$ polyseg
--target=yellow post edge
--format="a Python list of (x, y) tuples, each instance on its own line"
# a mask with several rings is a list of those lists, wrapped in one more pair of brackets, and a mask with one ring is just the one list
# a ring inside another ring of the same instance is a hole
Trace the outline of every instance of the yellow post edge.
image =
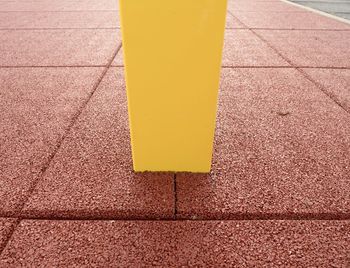
[(119, 0), (127, 93), (133, 163), (135, 171), (209, 172), (211, 167), (221, 61), (225, 24), (227, 0)]

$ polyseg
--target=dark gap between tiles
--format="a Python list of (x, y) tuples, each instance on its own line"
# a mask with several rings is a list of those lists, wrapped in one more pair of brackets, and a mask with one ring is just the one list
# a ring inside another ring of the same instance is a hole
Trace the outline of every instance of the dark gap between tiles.
[[(14, 233), (21, 220), (17, 218), (11, 218), (16, 220), (15, 221), (15, 222), (11, 228), (9, 232), (5, 238), (4, 242), (1, 244), (0, 245), (0, 257), (2, 253), (3, 252), (7, 245)], [(7, 217), (5, 218), (12, 219), (8, 217)]]
[(114, 12), (119, 12), (119, 10), (10, 10), (6, 11), (0, 11), (0, 13), (9, 13), (18, 12), (35, 13), (42, 13), (46, 12), (51, 13), (61, 13), (78, 12)]
[(23, 208), (33, 192), (36, 186), (40, 180), (44, 175), (49, 166), (52, 160), (55, 156), (59, 150), (65, 139), (67, 135), (79, 117), (94, 94), (103, 79), (108, 71), (110, 67), (113, 60), (120, 49), (121, 48), (121, 44), (120, 44), (113, 53), (108, 63), (98, 79), (94, 85), (92, 90), (89, 96), (88, 97), (82, 104), (78, 110), (73, 116), (70, 123), (67, 127), (63, 136), (58, 142), (53, 150), (53, 151), (49, 157), (47, 163), (41, 168), (40, 173), (36, 179), (37, 180), (34, 180), (30, 186), (28, 191), (21, 202), (18, 207), (21, 212)]
[[(299, 68), (303, 68), (299, 66), (297, 66), (288, 58), (283, 55), (279, 51), (260, 35), (256, 32), (254, 30), (250, 29), (252, 33), (256, 35), (258, 38), (264, 42), (272, 49), (281, 57), (298, 71), (304, 77), (311, 82), (324, 94), (335, 103), (343, 110), (348, 114), (349, 114), (345, 107), (343, 107), (340, 103), (327, 93), (323, 86), (322, 86), (315, 81)], [(316, 68), (318, 67), (313, 67)]]
[(0, 64), (0, 68), (97, 68), (106, 67), (106, 65), (12, 65), (7, 65), (1, 66)]
[(174, 175), (174, 183), (173, 181), (174, 185), (174, 218), (176, 221), (177, 217), (177, 202), (178, 204), (177, 200), (178, 202), (177, 192), (177, 188), (176, 173)]
[(267, 28), (251, 27), (246, 29), (253, 30), (263, 30), (280, 31), (316, 31), (314, 32), (321, 31), (330, 31), (334, 32), (335, 31), (339, 32), (344, 31), (350, 31), (350, 27), (349, 29), (326, 29), (318, 28), (313, 29), (305, 28), (271, 28)]
[(115, 217), (70, 217), (38, 217), (34, 216), (16, 217), (17, 216), (9, 217), (5, 217), (10, 219), (13, 218), (20, 220), (41, 220), (64, 221), (224, 221), (254, 221), (259, 220), (263, 221), (276, 220), (293, 220), (297, 221), (314, 220), (350, 220), (350, 213), (290, 213), (233, 213), (228, 215), (224, 215), (219, 217), (204, 217), (196, 216), (196, 219), (192, 216), (182, 216), (178, 214), (176, 219), (172, 218), (158, 218), (136, 217), (119, 218)]
[(320, 90), (335, 103), (341, 108), (348, 114), (350, 114), (346, 107), (345, 107), (326, 90), (325, 87), (313, 79), (305, 72), (300, 67), (295, 68), (308, 80), (311, 82)]
[(97, 28), (91, 27), (83, 28), (85, 27), (79, 28), (79, 27), (61, 28), (52, 28), (48, 27), (50, 28), (0, 28), (0, 31), (36, 31), (51, 30), (49, 31), (56, 30), (117, 30), (121, 28), (119, 27), (105, 27)]

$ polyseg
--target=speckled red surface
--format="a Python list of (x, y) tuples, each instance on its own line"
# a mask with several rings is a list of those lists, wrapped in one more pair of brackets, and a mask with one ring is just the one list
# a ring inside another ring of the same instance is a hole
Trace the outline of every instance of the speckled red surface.
[(326, 92), (326, 93), (343, 107), (350, 113), (350, 69), (326, 69), (308, 68), (303, 70), (308, 76), (323, 88)]
[(228, 12), (226, 15), (226, 29), (233, 28), (246, 28), (239, 20), (230, 13)]
[(325, 217), (329, 214), (350, 217), (350, 168), (349, 164), (350, 154), (350, 118), (348, 114), (294, 69), (244, 69), (226, 69), (222, 71), (222, 77), (213, 165), (211, 174), (207, 175), (177, 174), (178, 216), (189, 218), (237, 218), (266, 217), (276, 214), (287, 217), (312, 214)]
[(349, 33), (347, 25), (277, 0), (229, 0), (222, 74), (212, 172), (208, 174), (133, 173), (130, 149), (126, 99), (123, 69), (110, 66), (123, 64), (120, 34), (118, 27), (118, 0), (7, 1), (0, 0), (0, 267), (132, 267), (149, 266), (176, 267), (182, 266), (203, 267), (233, 266), (248, 267), (348, 267), (350, 262), (350, 160)]
[(16, 221), (15, 219), (5, 218), (0, 218), (0, 251), (2, 251), (5, 246), (6, 246), (7, 242), (13, 231), (15, 227)]
[(89, 11), (76, 11), (66, 12), (62, 11), (58, 12), (23, 12), (20, 11), (16, 12), (2, 13), (0, 17), (0, 29), (35, 29), (50, 28), (54, 29), (65, 28), (110, 28), (119, 26), (119, 17), (117, 11), (101, 11), (97, 12)]
[(0, 66), (69, 66), (74, 65), (78, 66), (95, 65), (107, 65), (108, 61), (117, 47), (121, 42), (119, 30), (115, 29), (82, 29), (60, 30), (34, 30), (30, 31), (22, 30), (1, 30), (0, 41), (3, 52), (0, 59)]
[(99, 76), (102, 72), (102, 68), (24, 68), (18, 69), (0, 68), (0, 82), (1, 86), (0, 111), (1, 122), (0, 127), (0, 167), (1, 171), (0, 182), (0, 213), (11, 214), (16, 211), (28, 194), (28, 190), (48, 161), (58, 142), (63, 136), (74, 115), (88, 98)]
[(27, 11), (67, 11), (65, 12), (74, 11), (87, 11), (114, 10), (118, 9), (118, 0), (83, 0), (77, 1), (65, 0), (59, 1), (39, 0), (36, 1), (1, 1), (0, 12), (7, 11)]
[(132, 170), (131, 152), (129, 138), (126, 98), (123, 75), (123, 69), (112, 68), (109, 71), (64, 142), (43, 178), (39, 183), (35, 191), (24, 208), (23, 214), (35, 217), (41, 216), (50, 217), (104, 217), (127, 218), (173, 218), (174, 212), (173, 175), (164, 173), (141, 173), (135, 174)]
[(112, 63), (112, 66), (124, 66), (123, 55), (123, 48), (121, 48), (118, 53), (114, 59)]
[(350, 55), (350, 31), (334, 31), (330, 30), (326, 31), (314, 31), (292, 30), (294, 31), (276, 30), (271, 31), (265, 30), (256, 30), (257, 33), (279, 51), (284, 56), (292, 62), (294, 66), (301, 67), (350, 67), (350, 63), (349, 59)]
[(223, 266), (254, 267), (332, 267), (346, 267), (349, 260), (350, 226), (349, 222), (339, 221), (221, 221), (194, 222), (188, 221), (177, 222), (147, 221), (101, 221), (97, 222), (73, 221), (22, 221), (0, 258), (0, 266), (11, 267), (25, 266), (29, 264), (34, 267), (68, 267), (110, 267), (114, 266), (123, 267), (138, 266), (185, 267), (212, 267)]
[(223, 53), (222, 65), (225, 66), (289, 66), (291, 65), (282, 58), (271, 48), (265, 43), (252, 33), (251, 31), (242, 29), (237, 29), (233, 30), (226, 30), (225, 37), (225, 41)]

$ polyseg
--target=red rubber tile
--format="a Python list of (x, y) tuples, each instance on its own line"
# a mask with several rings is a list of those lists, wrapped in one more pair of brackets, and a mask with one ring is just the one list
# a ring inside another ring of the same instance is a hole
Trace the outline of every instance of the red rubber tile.
[(85, 11), (90, 10), (88, 11), (105, 10), (114, 10), (118, 9), (117, 1), (113, 0), (107, 0), (91, 1), (87, 0), (77, 1), (68, 1), (70, 0), (56, 1), (45, 0), (43, 1), (5, 1), (1, 2), (0, 9), (1, 12), (6, 11)]
[(267, 44), (262, 41), (249, 30), (226, 30), (222, 64), (224, 66), (291, 66), (282, 58), (271, 48)]
[(121, 48), (118, 53), (114, 59), (112, 63), (112, 66), (124, 66), (123, 53), (123, 48)]
[(2, 54), (0, 60), (0, 66), (58, 66), (106, 65), (110, 59), (114, 51), (121, 42), (119, 31), (115, 29), (107, 30), (88, 30), (53, 30), (15, 31), (1, 31), (0, 42), (2, 45), (2, 50), (6, 52)]
[(327, 218), (337, 215), (344, 218), (350, 216), (350, 118), (348, 114), (294, 69), (223, 69), (222, 79), (212, 171), (209, 175), (181, 173), (177, 175), (177, 213), (180, 218), (222, 218), (233, 219), (266, 218), (272, 216), (279, 218), (296, 218), (308, 215)]
[(290, 31), (281, 31), (275, 30), (271, 31), (265, 30), (256, 30), (256, 32), (266, 40), (292, 62), (295, 66), (320, 67), (350, 67), (350, 63), (349, 59), (350, 55), (350, 31), (300, 31), (296, 30)]
[(315, 13), (309, 12), (302, 12), (298, 13), (290, 12), (268, 12), (265, 11), (261, 12), (239, 12), (234, 15), (249, 28), (258, 28), (281, 29), (350, 29), (350, 25)]
[(0, 218), (0, 254), (6, 243), (14, 228), (16, 223), (16, 219)]
[(0, 17), (0, 28), (7, 29), (13, 29), (53, 28), (55, 29), (60, 28), (102, 28), (119, 27), (119, 19), (118, 12), (114, 11), (92, 12), (78, 11), (76, 12), (14, 12), (2, 13)]
[(226, 18), (226, 26), (224, 27), (229, 28), (247, 28), (235, 17), (229, 13), (227, 13)]
[(283, 12), (305, 12), (305, 10), (288, 4), (281, 1), (248, 1), (243, 0), (239, 1), (229, 1), (228, 4), (228, 9), (235, 14), (238, 11), (247, 11), (258, 12), (262, 11), (267, 12), (276, 12), (274, 11)]
[(65, 1), (13, 1), (3, 1), (0, 6), (0, 10), (1, 12), (10, 11), (54, 11), (62, 10), (61, 11), (66, 9), (72, 5), (71, 2)]
[(0, 215), (12, 215), (19, 209), (21, 204), (27, 196), (31, 185), (37, 179), (40, 172), (47, 162), (78, 109), (87, 99), (103, 69), (99, 68), (14, 68), (0, 69), (0, 116), (1, 120), (0, 127), (0, 204)]
[(350, 113), (350, 69), (320, 69), (308, 68), (303, 70), (307, 75), (311, 77), (311, 79), (323, 87), (324, 90), (335, 100)]
[(151, 266), (168, 267), (212, 267), (225, 266), (258, 267), (346, 267), (349, 261), (350, 229), (349, 221), (213, 221), (202, 222), (198, 221), (64, 221), (22, 221), (7, 246), (0, 259), (0, 266), (11, 267), (58, 267), (109, 267), (117, 265), (121, 267), (147, 267)]
[(172, 218), (174, 214), (174, 196), (173, 175), (169, 173), (133, 173), (132, 168), (132, 161), (130, 148), (126, 97), (124, 83), (123, 69), (111, 68), (107, 75), (73, 128), (66, 138), (51, 164), (44, 177), (40, 182), (25, 207), (23, 214), (29, 216), (85, 218), (97, 217), (104, 218), (108, 217), (123, 218)]
[(75, 1), (77, 2), (72, 1), (66, 8), (70, 10), (118, 10), (119, 8), (118, 0), (97, 0), (93, 1), (87, 0), (84, 0), (80, 1)]

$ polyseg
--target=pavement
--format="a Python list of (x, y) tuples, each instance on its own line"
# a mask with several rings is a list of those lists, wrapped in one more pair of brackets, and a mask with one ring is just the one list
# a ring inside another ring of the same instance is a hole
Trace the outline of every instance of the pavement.
[(130, 147), (122, 52), (117, 2), (113, 0), (76, 0), (48, 1), (0, 0), (0, 210), (0, 267), (71, 267), (152, 266), (175, 267), (183, 266), (294, 267), (350, 267), (350, 24), (277, 0), (229, 0), (219, 99), (213, 166), (210, 174), (168, 173), (133, 173)]
[(350, 0), (289, 0), (292, 2), (308, 7), (328, 13), (336, 16), (350, 20)]

